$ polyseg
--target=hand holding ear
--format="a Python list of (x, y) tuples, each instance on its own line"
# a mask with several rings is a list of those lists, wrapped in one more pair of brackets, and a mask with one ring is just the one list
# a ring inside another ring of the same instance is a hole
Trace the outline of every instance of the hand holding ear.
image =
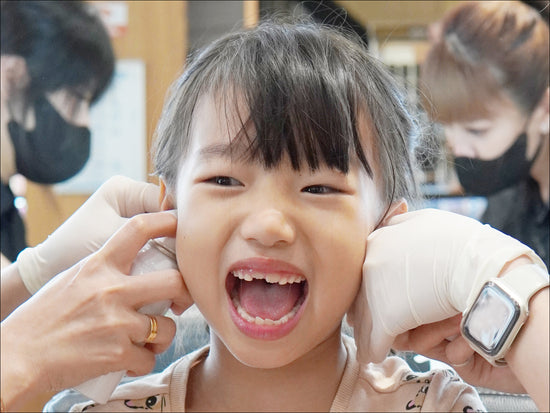
[(177, 220), (170, 211), (140, 215), (129, 220), (101, 249), (54, 278), (4, 320), (1, 325), (2, 353), (2, 397), (9, 411), (21, 401), (41, 392), (72, 387), (87, 380), (113, 371), (126, 370), (138, 375), (145, 374), (153, 368), (155, 361), (154, 354), (167, 350), (175, 334), (175, 323), (168, 317), (156, 316), (157, 330), (153, 342), (144, 345), (151, 332), (150, 317), (137, 311), (144, 306), (163, 300), (171, 300), (179, 312), (191, 306), (193, 301), (178, 270), (174, 269), (158, 270), (137, 276), (128, 276), (138, 252), (150, 238), (175, 237)]
[(137, 181), (121, 176), (115, 176), (102, 185), (77, 211), (42, 243), (33, 248), (27, 248), (20, 253), (17, 259), (19, 273), (28, 291), (33, 295), (43, 285), (53, 277), (99, 249), (108, 239), (134, 215), (147, 212), (159, 212), (159, 205), (160, 189), (156, 185)]
[(490, 227), (470, 218), (440, 210), (424, 209), (395, 216), (390, 219), (387, 225), (376, 230), (368, 237), (366, 257), (363, 267), (363, 278), (359, 293), (348, 314), (354, 330), (359, 360), (363, 362), (379, 362), (384, 359), (397, 336), (421, 325), (447, 319), (466, 309), (468, 303), (473, 300), (485, 281), (499, 275), (508, 264), (520, 257), (527, 257), (526, 261), (545, 268), (543, 263), (533, 251), (516, 240)]
[(438, 322), (422, 325), (399, 335), (394, 342), (392, 348), (403, 351), (412, 351), (430, 358), (439, 360), (452, 366), (463, 380), (474, 386), (485, 387), (508, 393), (526, 393), (525, 389), (510, 367), (495, 367), (472, 349), (460, 333), (461, 313), (455, 316)]

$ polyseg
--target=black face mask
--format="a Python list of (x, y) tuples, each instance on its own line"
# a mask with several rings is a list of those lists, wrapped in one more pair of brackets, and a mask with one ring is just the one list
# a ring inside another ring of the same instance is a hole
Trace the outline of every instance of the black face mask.
[(527, 137), (526, 133), (521, 133), (517, 138), (513, 145), (501, 156), (493, 160), (482, 160), (474, 158), (460, 157), (455, 158), (455, 168), (460, 182), (465, 191), (470, 194), (484, 196), (489, 195), (516, 184), (527, 178), (531, 168), (542, 146), (542, 139), (534, 156), (530, 160), (526, 158), (527, 141)]
[(36, 122), (34, 131), (27, 131), (19, 124), (13, 120), (8, 123), (8, 128), (15, 152), (17, 171), (30, 180), (38, 183), (51, 184), (63, 181), (73, 176), (83, 168), (90, 156), (90, 130), (86, 127), (79, 127), (66, 122), (45, 97), (41, 97), (36, 100), (34, 105)]

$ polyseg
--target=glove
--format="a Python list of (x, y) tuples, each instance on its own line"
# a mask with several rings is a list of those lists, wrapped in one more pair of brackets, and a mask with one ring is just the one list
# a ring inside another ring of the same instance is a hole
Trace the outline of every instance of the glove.
[(348, 314), (349, 321), (353, 326), (359, 361), (380, 363), (386, 356), (396, 336), (421, 325), (443, 320), (464, 311), (475, 298), (486, 281), (499, 275), (506, 264), (521, 256), (526, 256), (536, 265), (546, 270), (544, 263), (532, 250), (518, 241), (476, 220), (452, 213), (433, 209), (424, 209), (395, 216), (390, 219), (388, 225), (373, 232), (367, 239), (367, 249), (360, 290)]
[(64, 223), (57, 229), (42, 243), (32, 248), (27, 248), (18, 255), (17, 260), (18, 269), (22, 280), (29, 293), (33, 294), (37, 291), (54, 276), (72, 266), (88, 255), (96, 251), (132, 216), (146, 212), (159, 212), (159, 187), (153, 184), (138, 182), (122, 176), (115, 176), (108, 180)]

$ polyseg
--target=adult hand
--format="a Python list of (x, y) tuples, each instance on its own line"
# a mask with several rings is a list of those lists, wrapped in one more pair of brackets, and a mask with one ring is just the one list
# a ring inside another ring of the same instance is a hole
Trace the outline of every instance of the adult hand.
[(526, 393), (525, 389), (509, 367), (495, 367), (474, 351), (462, 336), (460, 332), (460, 323), (463, 315), (459, 314), (451, 318), (437, 322), (423, 325), (398, 335), (393, 344), (393, 348), (402, 351), (412, 351), (430, 358), (442, 361), (453, 366), (462, 379), (474, 386), (488, 387), (500, 391), (512, 393)]
[(545, 267), (541, 259), (530, 249), (516, 240), (488, 226), (466, 217), (448, 212), (431, 209), (425, 209), (396, 216), (390, 219), (387, 225), (373, 232), (367, 240), (367, 251), (363, 269), (363, 280), (359, 293), (348, 315), (354, 327), (359, 359), (364, 362), (379, 362), (384, 359), (397, 336), (419, 326), (447, 319), (466, 309), (468, 303), (473, 300), (486, 280), (497, 276), (513, 261), (521, 257), (530, 265)]
[(64, 223), (43, 242), (35, 247), (22, 250), (17, 259), (19, 274), (28, 291), (33, 294), (53, 277), (99, 249), (130, 217), (144, 212), (159, 212), (159, 187), (153, 184), (138, 182), (122, 176), (116, 176), (111, 178), (105, 183)]
[(170, 318), (157, 316), (158, 334), (153, 343), (143, 345), (150, 332), (150, 318), (136, 311), (144, 305), (163, 300), (171, 300), (173, 312), (181, 313), (193, 303), (178, 270), (167, 270), (129, 277), (131, 266), (138, 252), (149, 239), (163, 236), (174, 237), (176, 232), (176, 218), (170, 211), (140, 215), (131, 219), (98, 251), (53, 279), (1, 323), (2, 381), (2, 396), (7, 408), (14, 408), (20, 400), (42, 392), (72, 387), (88, 379), (113, 371), (128, 370), (131, 374), (140, 375), (149, 372), (155, 365), (154, 353), (162, 352), (170, 345), (175, 333), (175, 324)]

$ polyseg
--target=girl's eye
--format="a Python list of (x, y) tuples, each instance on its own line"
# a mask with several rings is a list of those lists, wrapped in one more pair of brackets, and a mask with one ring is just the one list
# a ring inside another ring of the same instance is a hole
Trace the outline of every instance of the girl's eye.
[(302, 192), (306, 192), (312, 194), (331, 194), (341, 192), (337, 189), (329, 186), (323, 185), (311, 185), (313, 186), (309, 186), (302, 189)]
[(210, 183), (221, 186), (242, 186), (241, 182), (231, 177), (225, 176), (215, 176), (205, 181), (208, 183)]

